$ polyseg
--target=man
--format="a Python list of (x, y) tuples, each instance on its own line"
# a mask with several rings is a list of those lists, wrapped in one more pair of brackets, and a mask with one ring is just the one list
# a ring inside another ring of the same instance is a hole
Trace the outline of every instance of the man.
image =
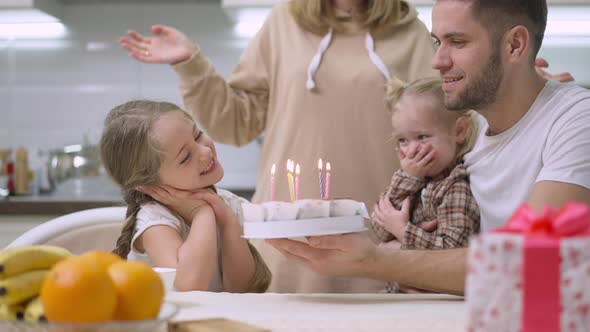
[[(480, 207), (483, 231), (501, 226), (521, 203), (525, 202), (538, 211), (545, 205), (559, 207), (569, 201), (579, 201), (590, 205), (590, 91), (578, 87), (545, 80), (535, 72), (534, 60), (541, 45), (546, 24), (547, 10), (546, 0), (438, 0), (433, 9), (433, 25), (432, 34), (438, 46), (432, 66), (441, 73), (446, 106), (451, 109), (475, 109), (485, 118), (475, 148), (466, 157), (465, 163), (471, 175), (472, 191)], [(268, 241), (286, 256), (303, 263), (322, 274), (367, 277), (382, 280), (395, 280), (402, 284), (439, 292), (462, 294), (464, 289), (467, 249), (428, 251), (397, 250), (374, 246), (364, 233), (310, 238), (309, 245), (285, 239)]]

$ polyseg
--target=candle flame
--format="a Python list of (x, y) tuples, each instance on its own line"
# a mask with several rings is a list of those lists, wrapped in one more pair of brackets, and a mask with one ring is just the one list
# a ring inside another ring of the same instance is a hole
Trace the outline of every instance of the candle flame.
[(300, 166), (301, 165), (297, 164), (295, 169), (295, 173), (298, 177), (300, 173)]
[(318, 162), (318, 169), (321, 171), (323, 168), (323, 163), (321, 157)]
[(290, 170), (290, 166), (291, 160), (289, 159), (288, 158), (286, 166), (288, 172)]
[(329, 171), (331, 170), (331, 167), (330, 162), (327, 162), (326, 165), (326, 170)]
[(276, 164), (272, 164), (271, 170), (270, 173), (271, 171), (271, 176), (274, 176), (276, 171)]

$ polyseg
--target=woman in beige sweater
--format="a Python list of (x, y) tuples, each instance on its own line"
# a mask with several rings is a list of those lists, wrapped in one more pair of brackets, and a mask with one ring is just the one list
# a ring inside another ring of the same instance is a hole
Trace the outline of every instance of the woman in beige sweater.
[[(289, 200), (288, 186), (284, 170), (287, 159), (293, 159), (301, 165), (301, 198), (319, 198), (317, 163), (319, 158), (330, 162), (332, 167), (331, 197), (351, 197), (372, 206), (386, 182), (400, 166), (394, 158), (390, 141), (391, 126), (384, 102), (386, 81), (394, 76), (404, 81), (412, 81), (423, 76), (437, 76), (429, 64), (434, 50), (430, 34), (412, 6), (401, 0), (353, 1), (298, 0), (276, 5), (264, 25), (245, 50), (238, 65), (227, 80), (218, 74), (197, 45), (176, 29), (159, 25), (152, 27), (153, 37), (146, 37), (132, 31), (120, 41), (136, 60), (148, 63), (171, 63), (179, 76), (182, 95), (186, 106), (213, 139), (224, 144), (245, 145), (264, 133), (256, 191), (253, 202), (270, 201), (270, 170), (273, 163), (277, 163), (276, 186), (276, 200)], [(269, 291), (282, 292), (378, 292), (385, 284), (367, 280), (323, 277), (289, 263), (271, 247), (263, 242), (254, 242), (275, 276)]]
[[(388, 139), (392, 129), (384, 101), (386, 83), (392, 76), (407, 82), (422, 77), (439, 75), (430, 67), (434, 46), (428, 30), (418, 18), (416, 10), (404, 0), (294, 0), (276, 5), (263, 26), (247, 47), (234, 71), (227, 80), (218, 74), (197, 45), (176, 29), (160, 25), (152, 26), (150, 38), (131, 30), (120, 42), (136, 60), (147, 63), (170, 63), (178, 74), (184, 103), (211, 137), (218, 142), (235, 145), (245, 145), (264, 133), (254, 203), (270, 200), (270, 170), (272, 164), (277, 164), (276, 185), (276, 200), (289, 200), (285, 169), (287, 159), (293, 159), (301, 165), (301, 198), (319, 198), (317, 163), (319, 158), (330, 162), (332, 167), (331, 197), (347, 197), (364, 202), (371, 207), (383, 186), (400, 166), (392, 153), (393, 145)], [(384, 288), (384, 283), (362, 279), (324, 277), (292, 264), (266, 243), (253, 241), (275, 276), (269, 291), (282, 292), (377, 292)]]

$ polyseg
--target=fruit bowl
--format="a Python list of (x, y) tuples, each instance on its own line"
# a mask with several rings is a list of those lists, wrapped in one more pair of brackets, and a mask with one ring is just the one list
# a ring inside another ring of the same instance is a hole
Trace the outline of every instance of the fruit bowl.
[(0, 331), (5, 332), (132, 332), (148, 332), (166, 331), (166, 325), (167, 321), (174, 317), (179, 310), (178, 306), (172, 303), (164, 302), (161, 307), (157, 319), (136, 321), (113, 321), (98, 323), (65, 323), (43, 322), (33, 322), (8, 320), (4, 321), (0, 320)]

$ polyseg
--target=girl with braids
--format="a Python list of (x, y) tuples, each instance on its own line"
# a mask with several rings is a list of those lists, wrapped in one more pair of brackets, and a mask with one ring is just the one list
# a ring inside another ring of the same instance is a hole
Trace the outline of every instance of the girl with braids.
[(255, 248), (242, 238), (241, 215), (241, 204), (245, 200), (229, 192), (213, 187), (223, 176), (223, 170), (217, 159), (216, 151), (212, 140), (199, 130), (190, 115), (171, 103), (140, 100), (125, 103), (112, 109), (106, 119), (100, 145), (102, 160), (108, 172), (124, 191), (124, 198), (128, 206), (125, 225), (113, 251), (123, 258), (146, 261), (154, 266), (176, 268), (174, 286), (178, 291), (200, 290), (238, 292), (265, 292), (270, 282), (271, 274)]

